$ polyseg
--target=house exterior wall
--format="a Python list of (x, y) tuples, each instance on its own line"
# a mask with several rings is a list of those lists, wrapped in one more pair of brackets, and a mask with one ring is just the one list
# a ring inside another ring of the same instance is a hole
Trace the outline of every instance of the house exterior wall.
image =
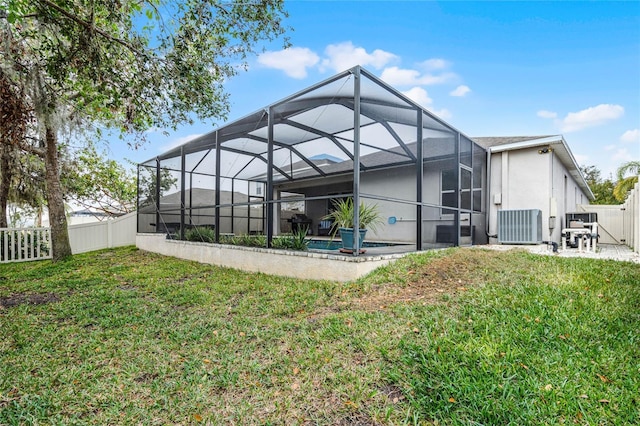
[[(376, 231), (370, 230), (367, 235), (368, 239), (388, 241), (415, 242), (416, 236), (416, 205), (406, 203), (366, 199), (366, 193), (383, 197), (391, 197), (397, 200), (405, 200), (414, 204), (416, 197), (416, 178), (415, 167), (405, 167), (394, 169), (376, 171), (362, 174), (360, 179), (361, 201), (367, 204), (377, 204), (384, 224), (378, 227)], [(388, 223), (391, 216), (397, 220), (392, 224)]]
[[(528, 150), (508, 151), (499, 152), (491, 154), (491, 167), (490, 200), (489, 206), (490, 216), (489, 230), (494, 236), (498, 231), (497, 222), (498, 210), (540, 209), (543, 213), (543, 238), (548, 238), (549, 211), (550, 165), (549, 156), (537, 154), (537, 149), (526, 149)], [(498, 239), (492, 239), (489, 241), (495, 243)]]
[(561, 242), (562, 229), (569, 226), (565, 221), (565, 214), (579, 211), (578, 205), (589, 204), (589, 197), (582, 190), (561, 161), (554, 155), (550, 157), (552, 161), (551, 186), (551, 197), (556, 200), (557, 208), (556, 226), (550, 236), (551, 241)]
[[(415, 242), (416, 228), (416, 178), (415, 167), (400, 167), (361, 173), (360, 180), (361, 201), (367, 204), (377, 204), (383, 223), (375, 231), (369, 230), (366, 238), (372, 240), (402, 242)], [(343, 175), (342, 180), (335, 177), (318, 181), (314, 186), (305, 181), (292, 184), (278, 185), (277, 190), (302, 193), (309, 197), (352, 192), (353, 182)], [(427, 204), (439, 205), (441, 201), (441, 168), (433, 165), (429, 165), (424, 168), (423, 202)], [(453, 215), (442, 217), (440, 208), (423, 208), (423, 240), (436, 241), (436, 226), (444, 224), (453, 225)], [(313, 220), (314, 232), (320, 218), (329, 212), (331, 201), (326, 199), (306, 201), (305, 214)], [(384, 201), (366, 196), (391, 198), (398, 201)], [(391, 216), (396, 219), (395, 224), (388, 223)]]
[[(538, 152), (540, 147), (533, 147), (524, 149), (495, 152), (491, 154), (491, 172), (489, 208), (490, 215), (489, 224), (489, 233), (494, 235), (498, 233), (497, 224), (497, 211), (503, 210), (538, 209), (542, 211), (542, 234), (543, 240), (560, 242), (562, 229), (566, 227), (565, 220), (565, 213), (575, 212), (580, 204), (589, 203), (589, 198), (582, 190), (564, 165), (553, 152), (542, 154)], [(496, 243), (497, 239), (491, 238), (490, 243)]]
[[(415, 242), (417, 209), (415, 204), (416, 194), (416, 181), (415, 168), (410, 167), (363, 173), (360, 181), (361, 197), (365, 203), (373, 203), (378, 204), (384, 224), (375, 231), (367, 233), (367, 238), (384, 241)], [(422, 239), (425, 244), (438, 242), (437, 233), (438, 226), (453, 226), (455, 223), (453, 214), (443, 214), (443, 210), (439, 207), (423, 207), (422, 214)], [(441, 168), (432, 164), (425, 166), (423, 173), (423, 187), (422, 200), (424, 204), (441, 205), (441, 191), (442, 187), (441, 176), (443, 168), (448, 166), (443, 163)], [(476, 231), (475, 243), (482, 243), (485, 226), (484, 222), (476, 224), (474, 213), (474, 227)], [(386, 197), (409, 202), (368, 200), (366, 195), (374, 195), (382, 197)], [(388, 223), (391, 216), (396, 219), (395, 224)]]

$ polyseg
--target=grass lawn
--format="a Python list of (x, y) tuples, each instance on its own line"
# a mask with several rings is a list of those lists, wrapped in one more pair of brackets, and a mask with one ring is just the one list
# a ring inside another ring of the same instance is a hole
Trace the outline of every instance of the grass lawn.
[(0, 265), (0, 424), (314, 424), (337, 425), (422, 424), (502, 425), (507, 424), (640, 424), (640, 264), (538, 256), (521, 251), (499, 252), (477, 249), (456, 249), (411, 255), (356, 282), (306, 281), (242, 272), (149, 254), (130, 247), (78, 255), (66, 263), (43, 262)]

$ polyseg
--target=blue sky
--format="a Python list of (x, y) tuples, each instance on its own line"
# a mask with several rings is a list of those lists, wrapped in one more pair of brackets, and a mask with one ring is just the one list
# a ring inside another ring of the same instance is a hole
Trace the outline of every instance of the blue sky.
[[(290, 15), (287, 23), (294, 29), (289, 34), (292, 47), (283, 52), (281, 42), (268, 44), (265, 52), (250, 60), (250, 68), (227, 83), (232, 105), (229, 120), (237, 119), (357, 64), (361, 65), (378, 76), (469, 136), (494, 136), (563, 134), (580, 165), (596, 165), (607, 178), (623, 162), (640, 159), (640, 2), (578, 1), (537, 2), (329, 1), (298, 1), (284, 3)], [(150, 143), (137, 151), (121, 151), (114, 143), (109, 156), (141, 162), (191, 138), (215, 129), (215, 122), (182, 127), (166, 137), (159, 131), (149, 132)]]

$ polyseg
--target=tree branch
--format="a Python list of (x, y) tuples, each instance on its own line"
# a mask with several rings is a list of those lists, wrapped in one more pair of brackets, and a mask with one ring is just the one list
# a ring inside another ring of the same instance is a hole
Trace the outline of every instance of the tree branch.
[(57, 11), (69, 19), (91, 31), (94, 31), (107, 39), (119, 44), (133, 52), (139, 55), (147, 56), (146, 52), (141, 51), (126, 41), (120, 38), (111, 35), (105, 31), (95, 26), (90, 22), (88, 22), (71, 13), (49, 0), (36, 0), (40, 3)]
[[(16, 146), (20, 149), (31, 154), (36, 155), (42, 158), (44, 158), (45, 152), (46, 151), (42, 148), (37, 147), (27, 144), (23, 141), (18, 141), (20, 142), (17, 142)], [(38, 138), (35, 138), (27, 136), (26, 135), (25, 139), (31, 139), (39, 142), (42, 141)]]

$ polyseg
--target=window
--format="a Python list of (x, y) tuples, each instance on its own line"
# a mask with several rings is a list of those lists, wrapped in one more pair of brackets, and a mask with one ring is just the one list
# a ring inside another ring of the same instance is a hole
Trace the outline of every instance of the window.
[(473, 212), (484, 212), (484, 207), (482, 202), (483, 182), (483, 172), (485, 171), (487, 158), (486, 153), (482, 148), (474, 144), (473, 149), (473, 173), (472, 192)]
[(482, 180), (482, 173), (483, 163), (482, 163), (474, 158), (473, 177), (472, 187), (473, 207), (474, 212), (483, 212), (482, 197), (482, 189), (483, 185)]
[[(441, 205), (449, 207), (458, 207), (457, 192), (457, 178), (455, 170), (442, 170), (441, 175)], [(441, 212), (442, 215), (454, 214), (456, 212), (454, 210), (446, 209), (442, 209)]]
[[(460, 209), (471, 210), (478, 212), (482, 211), (482, 185), (480, 177), (476, 177), (476, 174), (464, 166), (460, 168), (460, 203), (458, 206), (457, 176), (454, 170), (443, 170), (441, 173), (441, 205), (449, 207), (460, 207)], [(455, 214), (455, 211), (450, 209), (442, 209), (441, 215)], [(481, 172), (477, 174), (481, 177)]]
[(465, 168), (460, 168), (460, 184), (461, 188), (460, 193), (460, 208), (462, 209), (471, 210), (472, 204), (472, 194), (471, 190), (472, 178), (472, 172)]

